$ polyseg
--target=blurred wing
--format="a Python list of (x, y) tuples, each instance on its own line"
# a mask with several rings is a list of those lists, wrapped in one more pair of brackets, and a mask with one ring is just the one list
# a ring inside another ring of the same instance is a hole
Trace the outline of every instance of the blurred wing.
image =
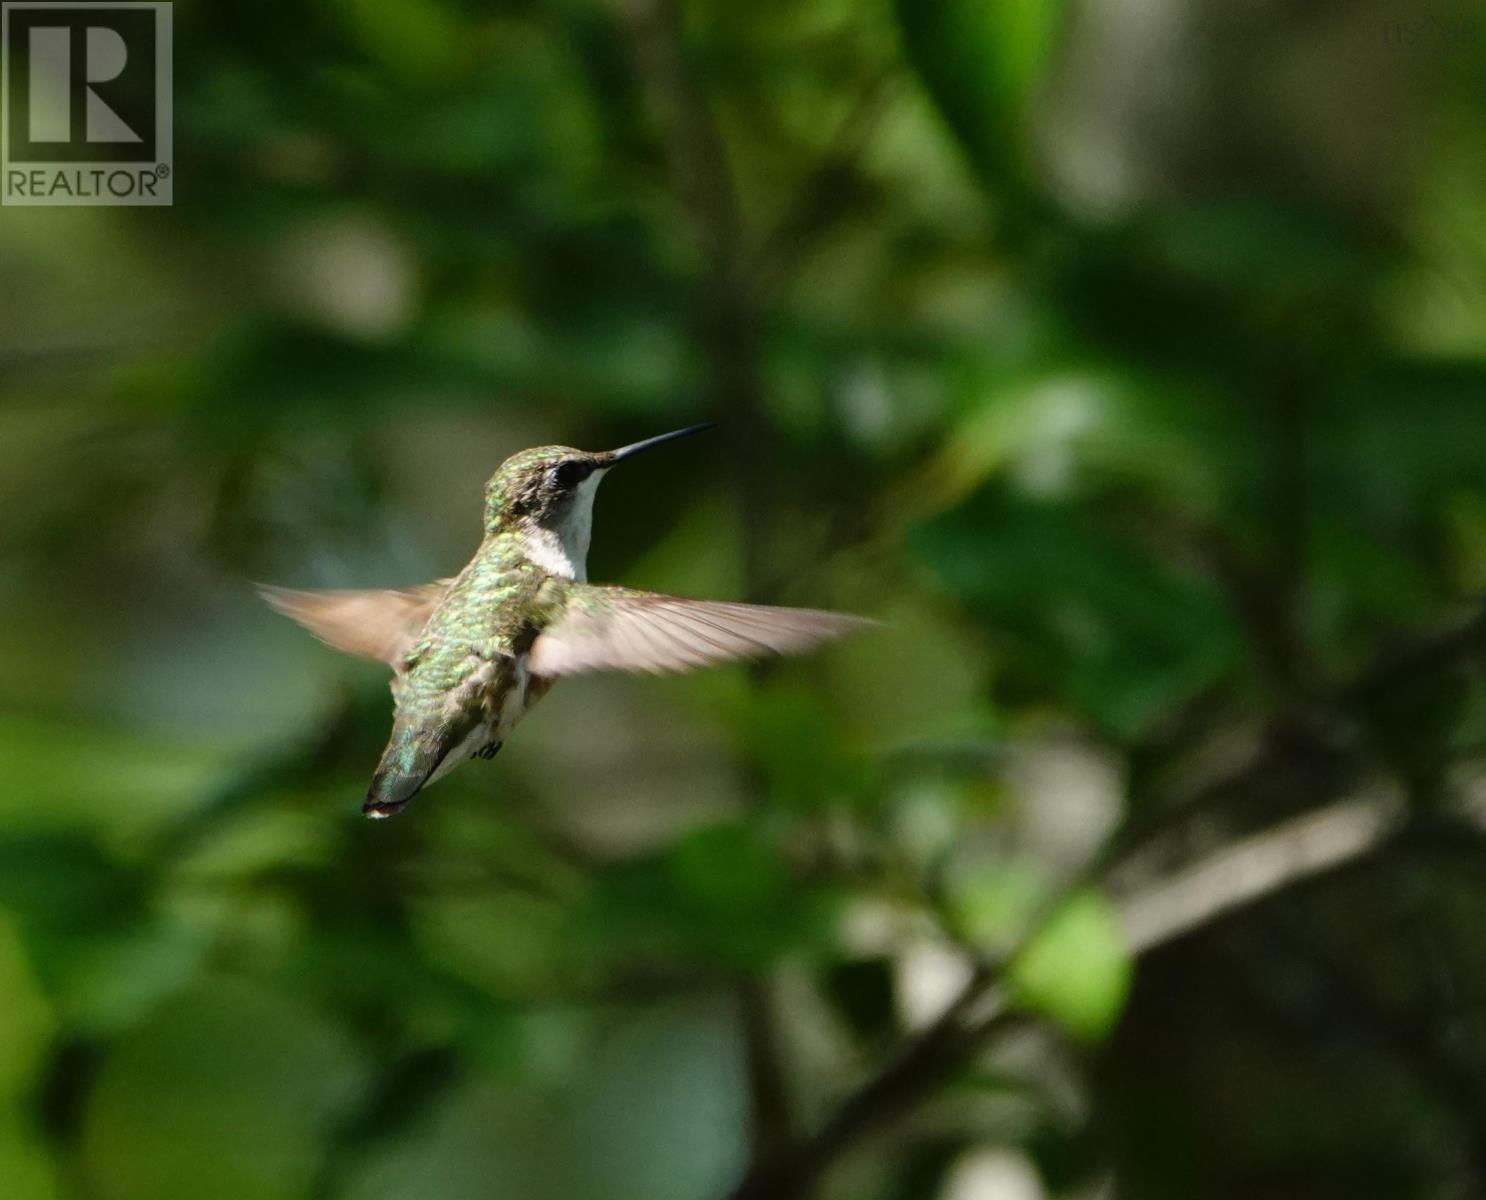
[(824, 611), (704, 601), (603, 586), (578, 585), (572, 594), (566, 612), (534, 641), (528, 666), (534, 675), (554, 676), (601, 670), (652, 672), (679, 671), (718, 662), (800, 652), (834, 638), (876, 623), (863, 618)]
[(334, 648), (396, 666), (447, 591), (453, 579), (444, 579), (415, 588), (379, 590), (303, 591), (264, 586), (258, 589), (267, 603)]

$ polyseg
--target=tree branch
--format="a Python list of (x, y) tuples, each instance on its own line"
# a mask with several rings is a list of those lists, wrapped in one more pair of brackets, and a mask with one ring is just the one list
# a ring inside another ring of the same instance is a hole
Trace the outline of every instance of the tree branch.
[[(1374, 781), (1359, 787), (1349, 796), (1230, 844), (1117, 901), (1120, 923), (1132, 954), (1146, 953), (1295, 885), (1374, 853), (1405, 825), (1408, 803), (1402, 790)], [(728, 1200), (803, 1200), (835, 1161), (871, 1131), (912, 1110), (972, 1058), (991, 1036), (1015, 1022), (1033, 1017), (1014, 1008), (1003, 981), (1018, 952), (997, 963), (983, 964), (942, 1016), (907, 1041), (882, 1069), (849, 1094), (817, 1130), (778, 1159), (753, 1165)], [(1383, 687), (1486, 651), (1485, 612), (1465, 625), (1416, 644), (1410, 652), (1392, 656), (1333, 695), (1355, 702), (1374, 686)], [(1271, 737), (1257, 759), (1241, 766), (1235, 777), (1256, 786), (1267, 776), (1289, 771), (1287, 741)], [(1021, 945), (1026, 946), (1056, 906), (1048, 906)], [(1108, 879), (1109, 864), (1079, 883)], [(1227, 780), (1207, 790), (1227, 792)]]

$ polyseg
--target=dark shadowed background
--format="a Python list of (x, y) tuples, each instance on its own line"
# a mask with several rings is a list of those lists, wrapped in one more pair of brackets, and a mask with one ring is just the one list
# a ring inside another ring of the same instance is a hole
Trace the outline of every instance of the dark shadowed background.
[[(1486, 1197), (1486, 249), (1486, 18), (1469, 4), (1258, 0), (751, 0), (183, 0), (175, 5), (175, 207), (3, 209), (0, 218), (0, 1196), (12, 1200), (1046, 1200)], [(395, 821), (367, 824), (357, 808), (390, 722), (383, 671), (332, 653), (258, 603), (250, 583), (391, 587), (451, 574), (478, 544), (481, 485), (508, 452), (549, 441), (605, 448), (709, 417), (723, 427), (617, 470), (598, 495), (592, 577), (654, 589), (863, 611), (890, 627), (765, 671), (565, 680), (493, 763), (468, 764)]]

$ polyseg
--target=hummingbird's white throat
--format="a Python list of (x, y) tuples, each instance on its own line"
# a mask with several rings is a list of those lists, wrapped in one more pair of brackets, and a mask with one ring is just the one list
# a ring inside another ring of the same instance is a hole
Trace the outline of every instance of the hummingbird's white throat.
[(608, 469), (595, 469), (577, 488), (570, 503), (555, 526), (537, 526), (524, 534), (523, 549), (530, 560), (551, 574), (580, 582), (587, 581), (586, 558), (591, 538), (593, 504), (598, 485)]

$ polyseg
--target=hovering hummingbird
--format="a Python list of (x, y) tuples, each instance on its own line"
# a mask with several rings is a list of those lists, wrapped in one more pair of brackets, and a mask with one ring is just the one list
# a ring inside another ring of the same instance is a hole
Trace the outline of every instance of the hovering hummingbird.
[(367, 817), (384, 818), (399, 812), (419, 791), (469, 758), (492, 759), (523, 716), (560, 676), (604, 669), (649, 672), (684, 670), (714, 662), (796, 652), (871, 623), (862, 618), (815, 610), (704, 601), (586, 582), (594, 493), (611, 467), (659, 445), (711, 428), (706, 422), (603, 453), (558, 446), (531, 448), (508, 457), (485, 486), (484, 541), (459, 575), (407, 590), (299, 591), (264, 586), (261, 591), (268, 603), (338, 650), (386, 662), (393, 669), (394, 726), (362, 806)]

